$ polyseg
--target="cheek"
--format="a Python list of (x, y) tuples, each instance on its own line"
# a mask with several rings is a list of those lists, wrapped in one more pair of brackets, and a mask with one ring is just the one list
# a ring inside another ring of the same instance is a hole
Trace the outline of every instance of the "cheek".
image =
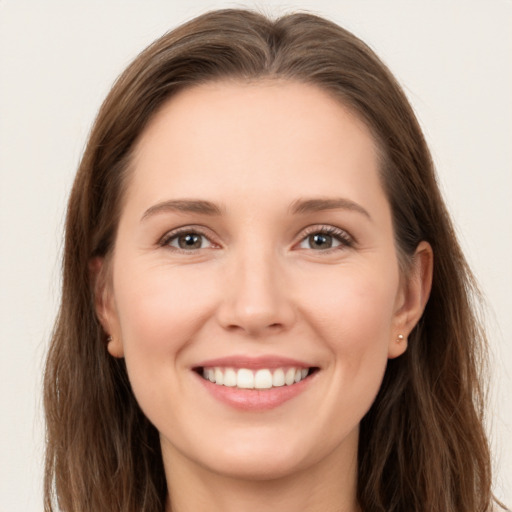
[(370, 406), (379, 388), (387, 364), (389, 344), (393, 334), (393, 322), (396, 297), (399, 284), (399, 276), (398, 271), (379, 272), (376, 267), (372, 268), (352, 266), (333, 273), (328, 278), (314, 280), (315, 286), (310, 288), (308, 307), (304, 312), (309, 324), (313, 326), (330, 352), (334, 377), (332, 391), (333, 395), (340, 395), (339, 390), (344, 389), (342, 396), (348, 400), (343, 405), (359, 410), (353, 417), (362, 416)]
[[(140, 406), (146, 415), (153, 420), (161, 420), (164, 411), (165, 424), (174, 424), (180, 414), (181, 398), (184, 392), (183, 382), (179, 377), (184, 368), (183, 359), (179, 356), (193, 341), (212, 310), (212, 288), (199, 272), (189, 272), (164, 265), (132, 272), (125, 266), (114, 283), (114, 288), (119, 326), (127, 370), (132, 389)], [(169, 403), (175, 404), (171, 409)]]
[(135, 274), (123, 269), (115, 283), (116, 306), (127, 363), (136, 357), (138, 361), (154, 359), (155, 363), (161, 362), (161, 357), (178, 353), (194, 335), (211, 313), (213, 298), (213, 288), (209, 280), (198, 271), (177, 270), (167, 266), (140, 270)]
[(399, 281), (398, 271), (390, 269), (380, 272), (378, 267), (369, 265), (361, 266), (354, 265), (339, 268), (309, 280), (308, 291), (304, 290), (302, 304), (306, 306), (305, 313), (310, 323), (317, 325), (324, 333), (324, 337), (332, 346), (333, 350), (348, 350), (353, 353), (363, 351), (364, 347), (388, 342), (391, 331)]

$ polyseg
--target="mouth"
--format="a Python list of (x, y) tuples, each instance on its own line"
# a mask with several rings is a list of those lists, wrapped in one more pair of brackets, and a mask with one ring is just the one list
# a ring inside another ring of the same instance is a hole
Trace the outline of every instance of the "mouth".
[(285, 366), (272, 368), (240, 368), (225, 366), (200, 366), (193, 369), (200, 377), (209, 382), (218, 386), (243, 390), (256, 390), (261, 391), (284, 387), (293, 386), (307, 379), (320, 369), (317, 367)]
[(205, 391), (212, 397), (231, 408), (243, 411), (262, 411), (276, 408), (297, 397), (304, 395), (312, 387), (321, 368), (296, 359), (273, 355), (263, 355), (254, 357), (243, 355), (234, 355), (203, 361), (191, 368)]

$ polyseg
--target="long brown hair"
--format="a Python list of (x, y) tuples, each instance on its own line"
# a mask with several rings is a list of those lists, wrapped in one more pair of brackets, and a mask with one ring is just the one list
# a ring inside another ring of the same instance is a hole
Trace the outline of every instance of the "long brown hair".
[(309, 14), (293, 14), (274, 20), (244, 9), (208, 12), (165, 35), (142, 52), (117, 81), (100, 109), (81, 162), (68, 204), (63, 269), (62, 301), (48, 356), (45, 377), (45, 404), (47, 424), (45, 510), (73, 512), (163, 512), (167, 492), (158, 434), (140, 410), (131, 391), (124, 362), (108, 355), (103, 331), (94, 312), (94, 287), (89, 266), (94, 257), (107, 257), (113, 248), (132, 148), (153, 115), (168, 98), (182, 88), (222, 78), (249, 80), (274, 77), (313, 84), (335, 95), (368, 125), (380, 147), (382, 182), (391, 206), (398, 254), (405, 266), (421, 240), (431, 243), (435, 257), (432, 293), (422, 318), (410, 336), (408, 351), (398, 359), (390, 360), (377, 399), (361, 422), (358, 473), (358, 498), (362, 510), (388, 512), (471, 512), (488, 510), (492, 503), (490, 457), (483, 425), (484, 397), (481, 378), (486, 346), (484, 333), (475, 313), (476, 287), (457, 241), (437, 185), (431, 157), (420, 128), (405, 95), (388, 69), (362, 41), (333, 23)]

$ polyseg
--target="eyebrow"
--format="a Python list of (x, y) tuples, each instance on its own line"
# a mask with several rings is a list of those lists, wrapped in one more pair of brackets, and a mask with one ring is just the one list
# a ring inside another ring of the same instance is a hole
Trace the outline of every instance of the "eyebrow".
[[(313, 198), (311, 199), (299, 199), (292, 202), (289, 209), (292, 214), (301, 215), (322, 211), (340, 209), (354, 211), (362, 214), (372, 221), (371, 217), (367, 210), (357, 203), (345, 198)], [(214, 216), (222, 215), (222, 210), (219, 206), (212, 202), (204, 200), (186, 199), (169, 200), (158, 203), (152, 206), (145, 211), (141, 219), (143, 220), (159, 213), (170, 212), (197, 213), (205, 215)]]
[(290, 207), (291, 214), (305, 214), (317, 212), (319, 211), (340, 209), (354, 211), (362, 214), (372, 221), (372, 219), (368, 211), (357, 203), (345, 198), (316, 198), (312, 199), (299, 199), (293, 202)]
[(141, 219), (141, 221), (156, 214), (164, 212), (174, 212), (197, 213), (205, 215), (221, 215), (222, 211), (217, 205), (209, 201), (201, 200), (190, 200), (183, 199), (179, 200), (169, 200), (158, 203), (152, 206), (145, 211)]

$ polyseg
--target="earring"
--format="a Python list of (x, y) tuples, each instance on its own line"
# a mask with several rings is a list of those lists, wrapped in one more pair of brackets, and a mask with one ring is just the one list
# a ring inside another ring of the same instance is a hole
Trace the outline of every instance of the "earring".
[(403, 334), (399, 334), (397, 338), (397, 342), (400, 343), (404, 340), (404, 336)]
[(111, 342), (112, 340), (112, 336), (110, 335), (108, 335), (106, 341), (107, 344)]

